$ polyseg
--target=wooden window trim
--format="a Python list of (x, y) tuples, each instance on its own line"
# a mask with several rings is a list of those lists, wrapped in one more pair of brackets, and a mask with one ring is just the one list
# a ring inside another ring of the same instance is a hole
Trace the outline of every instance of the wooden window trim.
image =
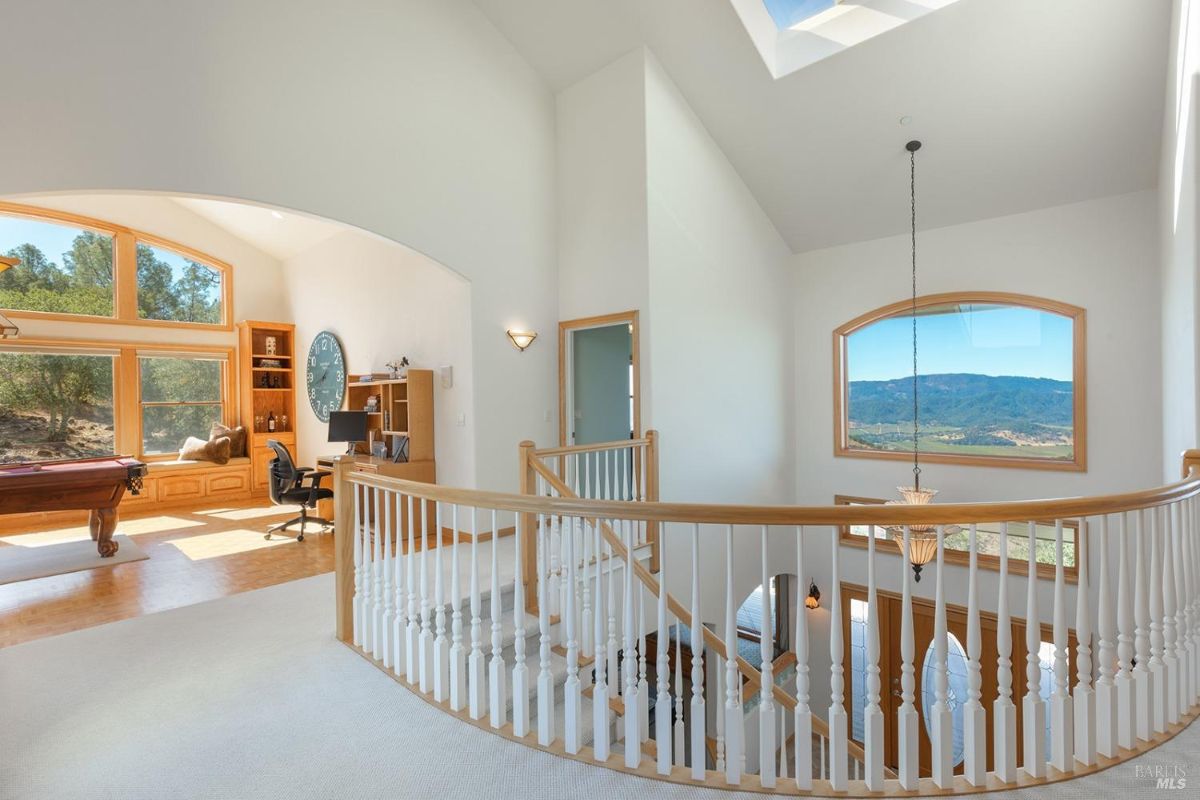
[(177, 453), (146, 455), (142, 452), (142, 408), (140, 386), (139, 352), (198, 354), (210, 354), (222, 362), (221, 397), (223, 425), (233, 425), (237, 398), (232, 376), (236, 348), (222, 345), (171, 344), (92, 339), (86, 340), (63, 338), (32, 338), (24, 336), (16, 340), (7, 341), (0, 345), (4, 352), (37, 352), (41, 349), (77, 350), (84, 355), (100, 350), (117, 351), (113, 356), (114, 368), (113, 400), (114, 408), (114, 448), (118, 454), (133, 454), (138, 458), (149, 463), (176, 460)]
[[(95, 323), (217, 331), (233, 331), (233, 269), (231, 265), (186, 245), (145, 232), (74, 213), (0, 201), (0, 214), (66, 225), (105, 234), (113, 238), (114, 280), (113, 314), (109, 316), (74, 314), (13, 309), (2, 309), (5, 315), (13, 318), (65, 322)], [(219, 323), (143, 319), (138, 316), (136, 272), (136, 246), (138, 242), (169, 250), (219, 271), (222, 276), (221, 298), (222, 317)]]
[[(1074, 458), (1071, 462), (1023, 457), (963, 455), (940, 453), (921, 453), (921, 459), (925, 462), (981, 466), (1061, 471), (1087, 471), (1086, 366), (1086, 312), (1083, 308), (1062, 302), (1023, 294), (985, 291), (969, 291), (934, 294), (917, 297), (916, 304), (918, 308), (958, 303), (996, 304), (1031, 308), (1071, 318), (1073, 339), (1073, 390)], [(875, 451), (849, 447), (847, 413), (847, 339), (854, 332), (878, 321), (911, 310), (914, 301), (903, 300), (872, 310), (836, 328), (833, 333), (834, 455), (840, 457), (891, 460), (911, 460), (911, 454), (900, 451)]]
[[(867, 538), (851, 533), (849, 525), (840, 525), (838, 529), (840, 542), (845, 545), (864, 550), (868, 549)], [(886, 502), (880, 499), (845, 495), (834, 495), (834, 505), (877, 505)], [(1079, 534), (1080, 524), (1078, 520), (1066, 519), (1064, 523), (1064, 543), (1073, 542), (1077, 556), (1079, 552)], [(956, 564), (964, 567), (969, 566), (970, 554), (966, 551), (947, 548), (943, 551), (946, 564)], [(979, 553), (977, 563), (980, 568), (999, 573), (999, 556)], [(1010, 575), (1028, 576), (1028, 565), (1026, 559), (1017, 559), (1010, 557), (1008, 561), (1008, 571)], [(899, 546), (889, 537), (885, 539), (876, 538), (877, 551), (900, 556)], [(1051, 580), (1055, 579), (1055, 565), (1038, 562), (1037, 567), (1038, 578)], [(1064, 566), (1064, 576), (1067, 583), (1078, 583), (1078, 566)], [(1010, 534), (1023, 539), (1028, 532), (1013, 532), (1010, 522)], [(1053, 524), (1053, 521), (1034, 521), (1040, 524)]]

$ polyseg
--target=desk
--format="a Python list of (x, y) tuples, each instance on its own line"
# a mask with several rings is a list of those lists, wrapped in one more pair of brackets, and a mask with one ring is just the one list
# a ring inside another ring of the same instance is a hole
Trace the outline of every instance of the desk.
[[(426, 460), (397, 463), (390, 460), (360, 454), (352, 457), (354, 471), (371, 473), (425, 483), (436, 483), (436, 463), (432, 460)], [(335, 516), (336, 497), (318, 502), (317, 515), (332, 522)], [(316, 458), (316, 463), (319, 468), (333, 471), (336, 459), (343, 457), (338, 455), (329, 455)], [(333, 484), (323, 484), (330, 488), (335, 488)]]
[(147, 468), (145, 464), (132, 458), (104, 457), (51, 462), (8, 465), (0, 469), (0, 514), (21, 513), (61, 510), (89, 510), (89, 529), (101, 557), (111, 557), (118, 551), (118, 543), (111, 539), (117, 523), (117, 508), (127, 488), (134, 494), (139, 493)]

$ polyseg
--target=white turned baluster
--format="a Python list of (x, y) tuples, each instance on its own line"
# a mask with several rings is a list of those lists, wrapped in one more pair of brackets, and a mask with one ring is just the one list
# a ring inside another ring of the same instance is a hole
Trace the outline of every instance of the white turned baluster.
[(1176, 660), (1175, 703), (1175, 722), (1186, 713), (1191, 702), (1188, 690), (1191, 669), (1187, 647), (1188, 632), (1187, 619), (1187, 608), (1188, 596), (1186, 582), (1186, 568), (1183, 547), (1186, 500), (1172, 504), (1173, 520), (1171, 542), (1171, 556), (1172, 572), (1175, 584), (1175, 638), (1174, 655)]
[(1130, 580), (1128, 534), (1129, 518), (1127, 513), (1122, 513), (1118, 519), (1120, 523), (1119, 547), (1117, 560), (1118, 568), (1117, 622), (1119, 630), (1117, 652), (1119, 668), (1114, 681), (1117, 695), (1118, 717), (1117, 742), (1120, 747), (1131, 749), (1134, 745), (1137, 728), (1137, 700), (1136, 683), (1133, 673), (1134, 641), (1134, 599), (1130, 589)]
[(1174, 543), (1175, 523), (1175, 505), (1162, 507), (1163, 527), (1161, 536), (1163, 557), (1162, 567), (1163, 623), (1163, 661), (1165, 681), (1165, 724), (1170, 725), (1179, 721), (1179, 661), (1176, 651), (1178, 633), (1175, 566), (1177, 562)]
[[(693, 524), (691, 534), (692, 555), (690, 640), (692, 653), (691, 674), (692, 689), (691, 702), (691, 775), (694, 780), (705, 780), (706, 762), (706, 705), (704, 693), (704, 651), (705, 647), (701, 616), (700, 591), (700, 563), (699, 524)], [(679, 702), (677, 727), (682, 731), (683, 725), (682, 699)], [(719, 714), (724, 701), (718, 690), (717, 701)], [(665, 558), (661, 563), (665, 569)]]
[(1055, 581), (1053, 598), (1054, 682), (1051, 698), (1051, 737), (1052, 763), (1059, 771), (1072, 771), (1074, 754), (1072, 706), (1068, 686), (1069, 681), (1067, 615), (1065, 593), (1064, 527), (1062, 520), (1055, 520)]
[(382, 506), (382, 520), (377, 523), (381, 533), (382, 563), (383, 579), (382, 583), (383, 601), (383, 609), (381, 622), (380, 639), (378, 647), (384, 668), (392, 668), (393, 645), (391, 635), (395, 620), (394, 593), (394, 568), (391, 551), (391, 503), (389, 493), (381, 490), (379, 495)]
[[(646, 636), (645, 593), (644, 588), (631, 571), (631, 580), (634, 584), (634, 592), (636, 604), (635, 622), (638, 632), (636, 647), (638, 657), (637, 678), (639, 738), (644, 742), (649, 740), (649, 693)], [(631, 539), (637, 539), (637, 523), (629, 521)], [(632, 559), (632, 547), (630, 553)]]
[(566, 525), (568, 532), (564, 541), (568, 591), (565, 598), (565, 612), (567, 660), (567, 676), (564, 688), (565, 698), (564, 721), (564, 742), (566, 751), (570, 754), (578, 753), (582, 745), (582, 688), (579, 676), (579, 662), (580, 654), (578, 630), (579, 622), (576, 617), (576, 593), (578, 564), (575, 538), (576, 520), (568, 518)]
[(934, 673), (935, 701), (931, 711), (932, 724), (931, 749), (933, 782), (940, 788), (948, 788), (953, 780), (952, 748), (953, 744), (953, 717), (948, 702), (948, 636), (944, 582), (944, 527), (939, 525), (937, 529), (937, 550), (935, 594)]
[(1163, 576), (1161, 550), (1162, 522), (1159, 507), (1149, 510), (1150, 566), (1149, 599), (1151, 656), (1150, 663), (1151, 679), (1152, 731), (1158, 733), (1164, 732), (1166, 724), (1166, 685), (1167, 679), (1163, 657), (1164, 642), (1163, 627)]
[(819, 751), (819, 759), (820, 779), (825, 781), (828, 777), (828, 770), (827, 755), (828, 741), (826, 736), (818, 735)]
[(1012, 630), (1008, 596), (1009, 565), (1008, 522), (1004, 522), (1001, 527), (999, 549), (999, 577), (997, 607), (997, 676), (998, 694), (993, 705), (993, 760), (995, 776), (1007, 784), (1016, 780), (1016, 708), (1012, 698)]
[(395, 612), (391, 636), (393, 651), (392, 663), (396, 674), (400, 675), (405, 673), (405, 639), (407, 624), (407, 614), (405, 610), (406, 596), (403, 583), (405, 558), (403, 547), (403, 496), (398, 493), (393, 493), (394, 505), (395, 534), (394, 539), (394, 596), (393, 601)]
[(432, 688), (433, 683), (434, 661), (433, 655), (432, 606), (430, 598), (428, 580), (428, 550), (430, 518), (428, 501), (421, 500), (422, 529), (420, 567), (420, 584), (419, 589), (420, 599), (421, 629), (419, 639), (419, 687), (421, 692), (428, 693)]
[(666, 560), (665, 555), (665, 536), (659, 537), (658, 550), (660, 555), (659, 590), (656, 597), (657, 611), (656, 637), (657, 651), (656, 664), (657, 690), (655, 706), (655, 723), (657, 755), (657, 770), (659, 774), (670, 774), (673, 762), (672, 756), (673, 748), (671, 718), (669, 635), (666, 598), (667, 594)]
[[(586, 520), (580, 518), (578, 522), (582, 543), (582, 557), (581, 562), (583, 566), (581, 578), (581, 652), (587, 659), (595, 656), (595, 642), (592, 618), (591, 589), (587, 566), (591, 557), (599, 558), (599, 553), (591, 553), (591, 538), (588, 533)], [(578, 467), (579, 454), (576, 454), (575, 495), (585, 498), (586, 494), (581, 494), (580, 479), (580, 471)], [(585, 493), (588, 482), (590, 461), (584, 453), (583, 464), (583, 485)]]
[(866, 779), (867, 790), (882, 791), (884, 778), (884, 717), (880, 706), (879, 627), (879, 612), (876, 577), (876, 529), (873, 525), (868, 528), (868, 561), (867, 565), (868, 579), (868, 613), (866, 639), (866, 704), (863, 714), (865, 756), (867, 760)]
[(1028, 556), (1026, 638), (1026, 693), (1024, 698), (1023, 719), (1024, 748), (1023, 769), (1030, 777), (1041, 778), (1046, 776), (1045, 745), (1045, 706), (1040, 694), (1040, 622), (1037, 596), (1036, 525), (1031, 521), (1028, 525)]
[(1092, 686), (1092, 658), (1091, 639), (1092, 635), (1089, 605), (1089, 560), (1091, 552), (1090, 526), (1088, 520), (1080, 520), (1078, 548), (1075, 554), (1078, 577), (1076, 597), (1076, 684), (1073, 694), (1074, 731), (1075, 759), (1085, 765), (1095, 764), (1097, 743), (1096, 735), (1095, 698)]
[(828, 716), (830, 757), (829, 780), (834, 791), (846, 791), (848, 783), (848, 722), (844, 704), (844, 683), (842, 609), (840, 585), (840, 530), (834, 526), (831, 535), (831, 557), (830, 650), (831, 665), (830, 678), (831, 702)]
[(763, 525), (760, 531), (760, 572), (762, 591), (762, 603), (760, 609), (760, 654), (762, 662), (760, 672), (761, 681), (759, 715), (759, 777), (763, 787), (772, 789), (775, 785), (775, 718), (773, 662), (774, 652), (771, 600), (772, 596), (768, 560), (768, 527)]
[[(915, 696), (914, 637), (911, 588), (912, 576), (910, 564), (902, 563), (902, 579), (901, 652), (902, 659), (901, 678), (901, 705), (898, 711), (898, 779), (902, 788), (911, 791), (917, 789), (919, 779), (918, 762), (918, 715), (914, 704)], [(903, 529), (903, 552), (910, 553), (911, 531), (906, 525)]]
[[(550, 669), (551, 657), (551, 644), (548, 595), (549, 588), (548, 571), (551, 538), (546, 517), (539, 514), (536, 535), (536, 562), (538, 574), (537, 586), (538, 596), (539, 652), (539, 671), (537, 685), (537, 732), (539, 745), (547, 746), (555, 739), (554, 726), (555, 694), (554, 680)], [(546, 494), (544, 480), (539, 476), (540, 495)]]
[(683, 672), (681, 643), (682, 637), (683, 622), (680, 618), (676, 624), (675, 635), (674, 694), (674, 706), (673, 749), (674, 765), (681, 767), (687, 767), (687, 747), (683, 690)]
[[(607, 578), (607, 641), (605, 652), (608, 660), (607, 669), (607, 674), (610, 680), (610, 696), (620, 696), (623, 690), (622, 674), (619, 670), (620, 658), (620, 649), (618, 644), (616, 615), (617, 607), (617, 596), (615, 588), (615, 576), (616, 564), (615, 551), (610, 544), (606, 543), (608, 571)], [(614, 534), (618, 523), (614, 520), (613, 524)], [(606, 492), (604, 499), (610, 499)]]
[(624, 521), (618, 521), (619, 529), (624, 533), (625, 559), (623, 566), (624, 578), (623, 618), (624, 624), (623, 651), (622, 658), (624, 685), (623, 699), (624, 703), (625, 766), (633, 769), (640, 763), (641, 747), (638, 677), (638, 662), (635, 650), (635, 613), (634, 580), (632, 566), (632, 527)]
[(968, 620), (967, 625), (968, 697), (963, 712), (964, 740), (964, 776), (971, 785), (978, 786), (986, 783), (986, 714), (981, 702), (981, 665), (980, 661), (981, 639), (978, 591), (978, 556), (977, 525), (972, 523), (969, 528)]
[[(1113, 758), (1117, 753), (1118, 725), (1116, 687), (1114, 680), (1116, 659), (1116, 638), (1110, 580), (1109, 553), (1112, 543), (1109, 531), (1109, 516), (1101, 516), (1101, 538), (1099, 552), (1098, 630), (1099, 638), (1098, 671), (1095, 693), (1096, 747), (1098, 754)], [(1087, 549), (1091, 550), (1090, 540)]]
[(407, 578), (408, 595), (407, 600), (407, 625), (405, 641), (406, 661), (405, 673), (407, 682), (411, 685), (418, 683), (422, 663), (419, 642), (420, 627), (419, 623), (416, 575), (416, 518), (414, 514), (414, 498), (409, 494), (407, 502), (408, 536)]
[(433, 689), (434, 699), (439, 702), (448, 699), (449, 690), (448, 681), (448, 655), (449, 643), (446, 633), (446, 615), (445, 611), (443, 550), (442, 543), (444, 526), (443, 519), (442, 502), (438, 501), (435, 505), (436, 512), (435, 529), (435, 564), (434, 589), (435, 635), (433, 651)]
[(786, 780), (788, 776), (787, 742), (786, 731), (786, 724), (787, 714), (781, 712), (779, 715), (779, 740), (780, 745), (778, 751), (778, 777)]
[(501, 541), (498, 528), (496, 511), (492, 509), (491, 516), (492, 545), (491, 550), (491, 584), (489, 600), (491, 627), (491, 657), (489, 663), (489, 697), (490, 723), (493, 728), (501, 728), (506, 722), (507, 688), (507, 671), (503, 656), (502, 599), (499, 569), (498, 549)]
[(1197, 676), (1198, 670), (1196, 640), (1198, 621), (1196, 615), (1196, 591), (1193, 555), (1193, 503), (1190, 499), (1182, 502), (1182, 525), (1180, 529), (1180, 541), (1183, 572), (1185, 621), (1183, 638), (1187, 665), (1184, 678), (1186, 686), (1181, 707), (1186, 712), (1197, 699)]
[(523, 571), (523, 540), (526, 534), (523, 523), (524, 519), (523, 515), (517, 513), (515, 533), (514, 568), (514, 597), (513, 604), (514, 626), (514, 663), (512, 675), (513, 706), (513, 734), (518, 737), (523, 737), (529, 733), (529, 695), (528, 668), (526, 661), (525, 601)]
[[(539, 594), (539, 605), (547, 604), (547, 614), (561, 616), (563, 612), (561, 593), (561, 549), (562, 545), (560, 537), (555, 535), (557, 526), (554, 517), (547, 517), (545, 523), (549, 525), (546, 536), (546, 541), (548, 557), (547, 561), (548, 571), (546, 582), (546, 601)], [(539, 476), (543, 496), (547, 495), (545, 479)], [(553, 630), (551, 634), (553, 645)]]
[(1146, 539), (1148, 535), (1146, 513), (1143, 509), (1136, 518), (1138, 523), (1134, 540), (1135, 563), (1134, 609), (1136, 626), (1134, 643), (1136, 664), (1133, 673), (1136, 696), (1134, 703), (1136, 714), (1136, 731), (1138, 739), (1149, 740), (1152, 734), (1153, 718), (1150, 658), (1149, 586), (1145, 560)]
[(803, 576), (807, 574), (804, 562), (804, 527), (796, 527), (797, 574), (796, 618), (794, 650), (796, 654), (796, 705), (794, 711), (794, 773), (797, 790), (805, 791), (812, 788), (812, 761), (811, 757), (812, 717), (810, 706), (809, 665), (809, 637), (807, 613), (803, 588)]
[(362, 511), (364, 487), (357, 484), (351, 484), (354, 504), (354, 540), (353, 544), (354, 584), (355, 589), (352, 604), (352, 616), (353, 620), (352, 637), (353, 644), (358, 647), (363, 647), (364, 639), (363, 609), (364, 605), (364, 589), (363, 542), (364, 529), (362, 523)]
[(452, 710), (459, 711), (466, 707), (467, 701), (465, 651), (463, 646), (461, 600), (460, 567), (459, 553), (460, 549), (460, 537), (458, 515), (458, 504), (453, 504), (452, 511), (451, 585), (451, 641), (449, 657), (449, 679), (450, 705)]
[(594, 663), (593, 716), (593, 750), (595, 760), (603, 762), (609, 759), (610, 734), (610, 724), (607, 681), (606, 640), (604, 629), (605, 608), (604, 607), (605, 597), (601, 571), (602, 565), (602, 554), (599, 519), (593, 521), (595, 563), (593, 591), (593, 622), (596, 646)]
[[(715, 731), (716, 735), (715, 758), (715, 768), (718, 774), (723, 774), (726, 770), (725, 754), (726, 750), (725, 733), (725, 674), (724, 663), (720, 655), (713, 653), (713, 663), (715, 675), (715, 685), (717, 700), (715, 714)], [(695, 760), (693, 760), (692, 771), (695, 779), (696, 767)]]
[[(478, 558), (478, 509), (473, 506), (471, 510), (471, 541), (469, 586), (471, 621), (470, 626), (471, 646), (468, 658), (468, 709), (470, 717), (475, 720), (482, 718), (486, 707), (485, 660), (482, 648), (482, 629)], [(493, 530), (493, 538), (497, 534)]]
[(367, 509), (367, 524), (370, 546), (369, 594), (370, 600), (368, 622), (364, 646), (374, 658), (379, 658), (378, 644), (382, 619), (381, 561), (380, 538), (377, 528), (379, 517), (378, 488), (371, 487), (370, 498)]
[(744, 723), (741, 702), (741, 683), (736, 662), (737, 652), (736, 611), (734, 592), (733, 563), (734, 559), (733, 526), (728, 524), (726, 531), (726, 587), (725, 641), (726, 663), (725, 692), (725, 773), (727, 783), (737, 785), (741, 779)]

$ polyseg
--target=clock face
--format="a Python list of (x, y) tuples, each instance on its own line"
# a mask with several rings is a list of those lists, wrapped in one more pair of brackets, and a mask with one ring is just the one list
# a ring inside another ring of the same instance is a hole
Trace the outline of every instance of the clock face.
[(333, 334), (324, 330), (315, 337), (310, 348), (307, 363), (307, 389), (309, 401), (313, 411), (320, 421), (328, 422), (331, 411), (340, 410), (342, 406), (346, 382), (346, 369), (341, 345)]

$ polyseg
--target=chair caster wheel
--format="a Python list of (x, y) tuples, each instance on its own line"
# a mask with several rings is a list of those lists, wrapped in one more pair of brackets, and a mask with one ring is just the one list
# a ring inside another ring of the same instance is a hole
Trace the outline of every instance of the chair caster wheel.
[(264, 535), (264, 540), (270, 541), (271, 538), (271, 534), (270, 533), (266, 533), (268, 534)]
[(297, 542), (301, 542), (304, 541), (304, 536), (305, 535), (301, 534), (297, 536)]

